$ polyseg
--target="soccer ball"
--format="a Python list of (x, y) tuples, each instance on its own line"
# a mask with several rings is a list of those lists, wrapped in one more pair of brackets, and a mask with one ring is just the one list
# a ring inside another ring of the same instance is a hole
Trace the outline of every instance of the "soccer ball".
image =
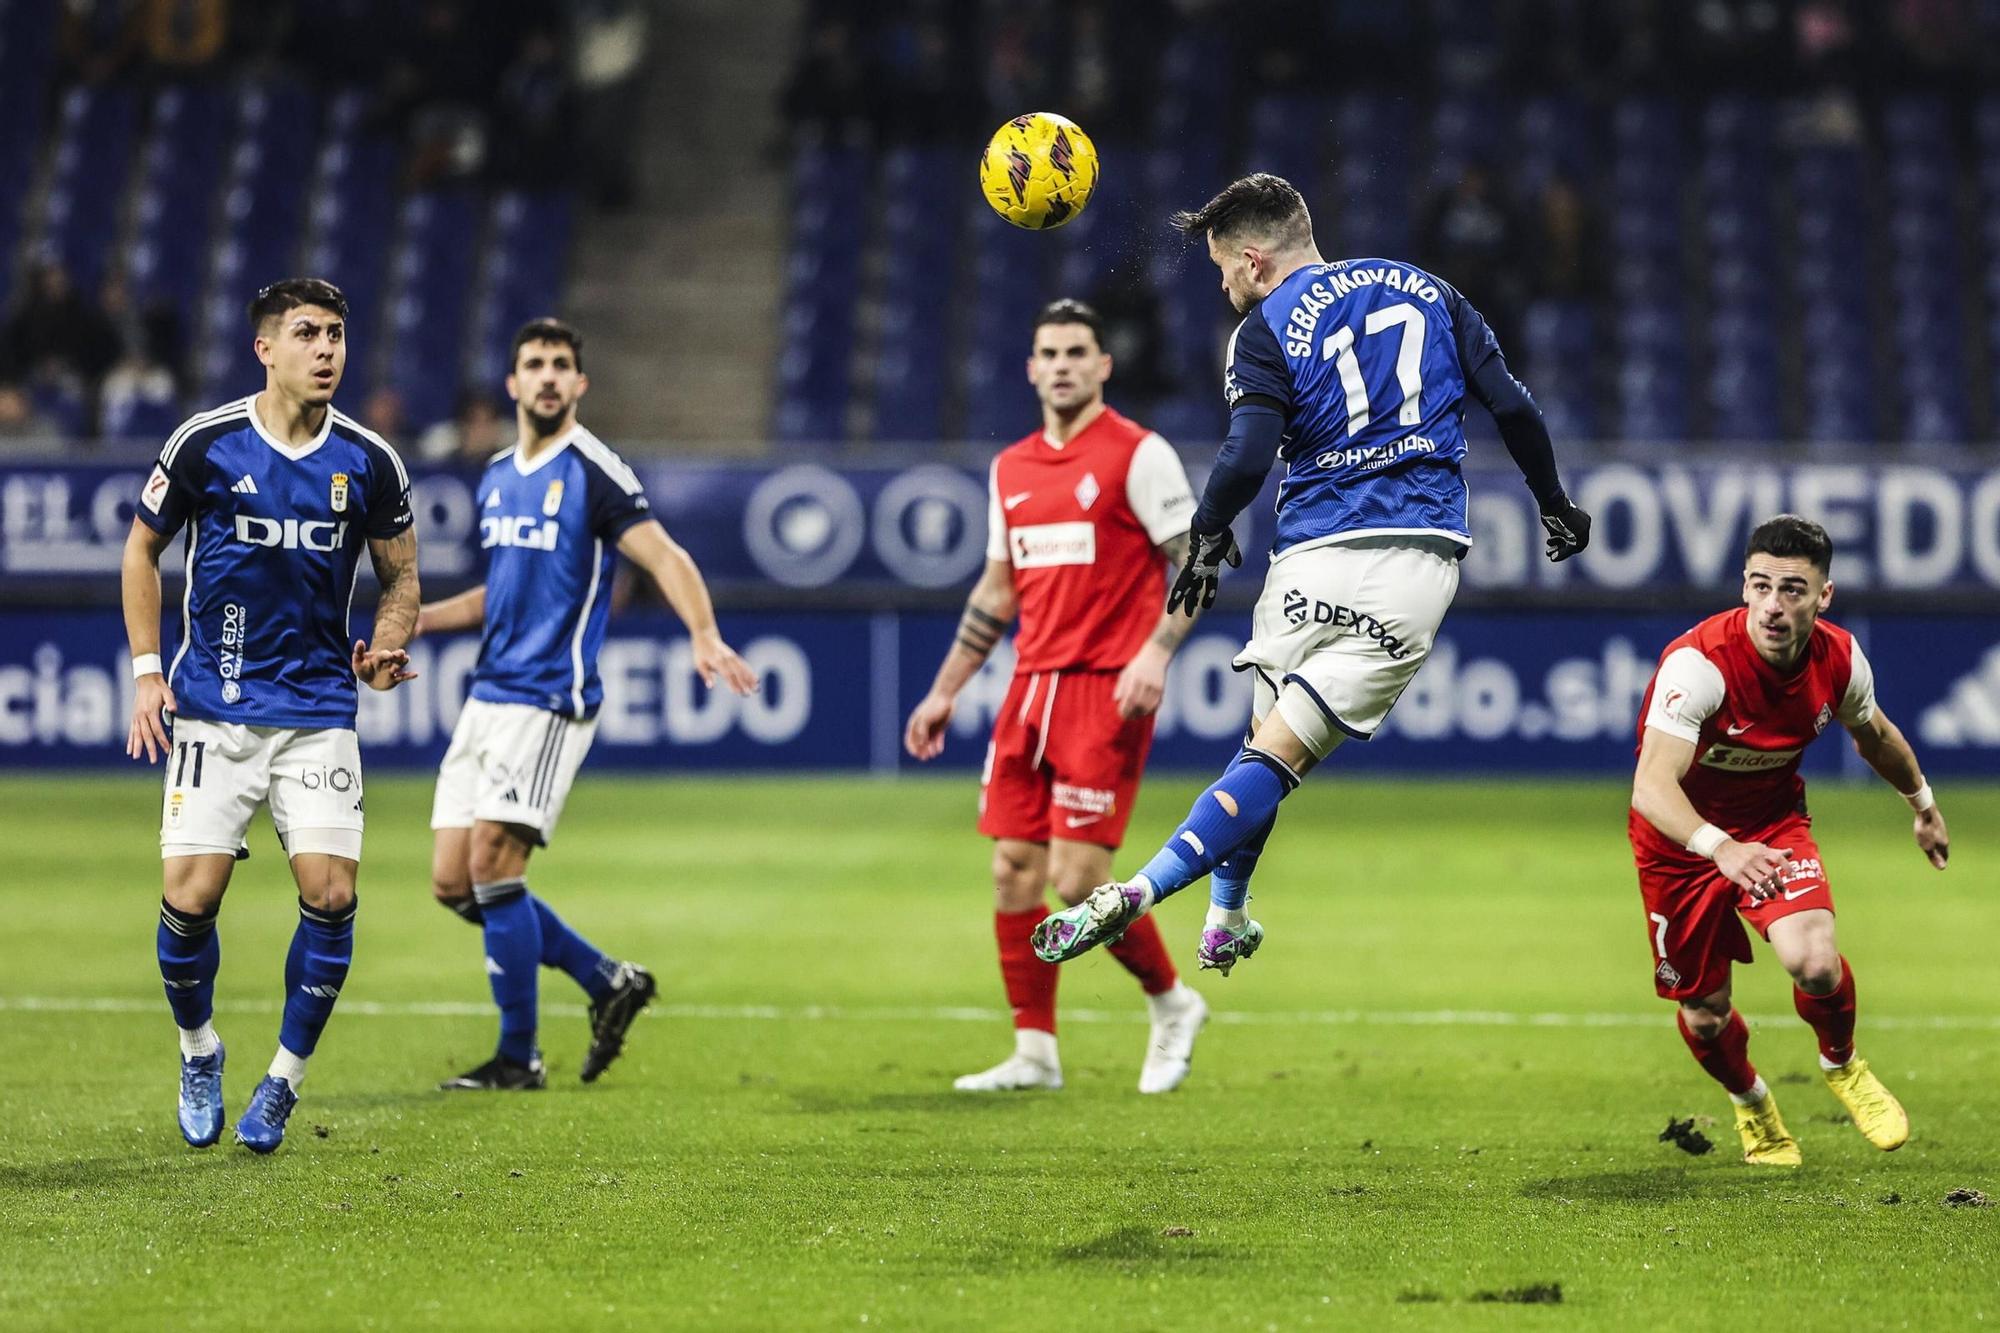
[(990, 205), (1009, 223), (1025, 229), (1041, 230), (1062, 226), (1083, 211), (1098, 180), (1099, 167), (1096, 149), (1082, 129), (1067, 118), (1048, 112), (1033, 112), (1016, 117), (1001, 126), (988, 143), (980, 165), (981, 188)]

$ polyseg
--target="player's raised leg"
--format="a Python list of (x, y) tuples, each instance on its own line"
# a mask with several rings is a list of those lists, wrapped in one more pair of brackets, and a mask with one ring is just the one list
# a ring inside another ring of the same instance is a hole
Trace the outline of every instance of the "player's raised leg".
[(1208, 874), (1242, 847), (1266, 833), (1280, 802), (1296, 787), (1317, 756), (1275, 709), (1220, 778), (1197, 798), (1188, 815), (1158, 852), (1132, 880), (1101, 885), (1079, 905), (1054, 914), (1036, 930), (1035, 945), (1038, 955), (1051, 962), (1062, 962), (1117, 939), (1155, 904)]
[(1838, 950), (1833, 913), (1822, 908), (1779, 917), (1769, 924), (1769, 940), (1782, 966), (1793, 977), (1795, 1011), (1814, 1031), (1818, 1041), (1820, 1064), (1826, 1083), (1868, 1142), (1885, 1151), (1894, 1151), (1909, 1138), (1909, 1121), (1903, 1107), (1855, 1050), (1856, 1000), (1852, 970)]
[(179, 1034), (181, 1064), (178, 1123), (185, 1140), (193, 1147), (210, 1147), (220, 1139), (224, 1121), (222, 1079), (226, 1051), (212, 1024), (214, 986), (219, 967), (220, 951), (217, 922), (221, 900), (233, 867), (233, 855), (209, 853), (171, 857), (163, 863), (165, 882), (156, 942), (161, 977)]
[[(1108, 951), (1138, 981), (1147, 998), (1150, 1022), (1148, 1044), (1138, 1084), (1141, 1093), (1163, 1093), (1177, 1088), (1189, 1074), (1194, 1044), (1208, 1016), (1207, 1004), (1196, 991), (1182, 983), (1152, 916), (1142, 916), (1131, 924), (1120, 939), (1107, 945)], [(1051, 880), (1059, 897), (1070, 906), (1080, 903), (1110, 874), (1113, 848), (1065, 839), (1052, 839), (1049, 854)], [(1055, 966), (1037, 959), (1037, 965), (1054, 974)]]
[(996, 1066), (956, 1078), (953, 1085), (957, 1091), (986, 1092), (1061, 1088), (1063, 1083), (1056, 1033), (1055, 1009), (1058, 969), (1036, 957), (1029, 941), (1033, 928), (1049, 914), (1044, 899), (1049, 863), (1047, 844), (1005, 837), (995, 839), (992, 866), (995, 895), (994, 929), (1001, 974), (1015, 1029), (1015, 1050)]

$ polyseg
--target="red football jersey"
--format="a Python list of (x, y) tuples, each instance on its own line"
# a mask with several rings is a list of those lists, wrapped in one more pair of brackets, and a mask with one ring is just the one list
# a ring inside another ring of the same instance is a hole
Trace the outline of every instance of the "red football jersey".
[[(1758, 831), (1803, 808), (1805, 785), (1798, 772), (1803, 750), (1835, 719), (1850, 727), (1867, 722), (1874, 713), (1873, 671), (1852, 635), (1825, 619), (1817, 621), (1799, 666), (1784, 674), (1764, 660), (1750, 640), (1745, 607), (1712, 616), (1666, 646), (1642, 704), (1638, 733), (1641, 744), (1648, 726), (1688, 739), (1696, 745), (1695, 758), (1681, 785), (1699, 815), (1735, 836)], [(1635, 837), (1650, 834), (1653, 844), (1687, 854), (1634, 813)]]
[(1123, 668), (1139, 650), (1163, 613), (1166, 584), (1159, 544), (1184, 531), (1195, 503), (1183, 467), (1170, 446), (1159, 436), (1107, 407), (1068, 443), (1057, 445), (1040, 430), (1004, 449), (993, 462), (990, 486), (988, 556), (1011, 563), (1020, 610), (1015, 644), (1017, 672)]

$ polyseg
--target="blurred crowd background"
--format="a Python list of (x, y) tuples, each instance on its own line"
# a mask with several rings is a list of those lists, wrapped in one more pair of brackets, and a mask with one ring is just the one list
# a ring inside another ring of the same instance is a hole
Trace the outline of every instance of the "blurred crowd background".
[[(1018, 366), (1032, 309), (1058, 294), (1093, 300), (1109, 319), (1118, 401), (1189, 444), (1220, 434), (1219, 351), (1232, 322), (1207, 263), (1161, 221), (1247, 169), (1285, 173), (1308, 195), (1327, 254), (1409, 257), (1450, 279), (1483, 309), (1562, 438), (1617, 445), (1756, 443), (1806, 450), (1980, 448), (2000, 424), (2000, 0), (830, 0), (731, 6), (706, 0), (265, 0), (0, 0), (0, 77), (14, 105), (0, 136), (0, 448), (24, 454), (156, 438), (191, 409), (258, 386), (240, 309), (264, 281), (305, 270), (341, 283), (356, 307), (346, 405), (423, 458), (479, 457), (505, 432), (504, 343), (521, 319), (554, 310), (584, 326), (603, 382), (593, 412), (629, 444), (758, 456), (1010, 440), (1033, 418)], [(983, 208), (972, 166), (994, 124), (1026, 109), (1055, 109), (1085, 125), (1104, 159), (1098, 199), (1059, 233), (1015, 233)]]

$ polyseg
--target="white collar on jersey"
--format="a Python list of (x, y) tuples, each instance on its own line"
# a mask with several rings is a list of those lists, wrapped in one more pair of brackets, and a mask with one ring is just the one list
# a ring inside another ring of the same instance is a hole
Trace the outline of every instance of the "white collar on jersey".
[(257, 395), (253, 394), (244, 400), (250, 422), (258, 435), (273, 449), (292, 461), (299, 461), (316, 451), (328, 439), (333, 421), (333, 409), (328, 405), (320, 430), (312, 440), (303, 445), (293, 446), (281, 440), (269, 432), (259, 417), (256, 404)]
[(580, 423), (573, 423), (569, 430), (531, 462), (526, 462), (518, 442), (513, 451), (511, 460), (518, 474), (524, 476), (531, 475), (556, 458), (570, 445), (581, 429)]

